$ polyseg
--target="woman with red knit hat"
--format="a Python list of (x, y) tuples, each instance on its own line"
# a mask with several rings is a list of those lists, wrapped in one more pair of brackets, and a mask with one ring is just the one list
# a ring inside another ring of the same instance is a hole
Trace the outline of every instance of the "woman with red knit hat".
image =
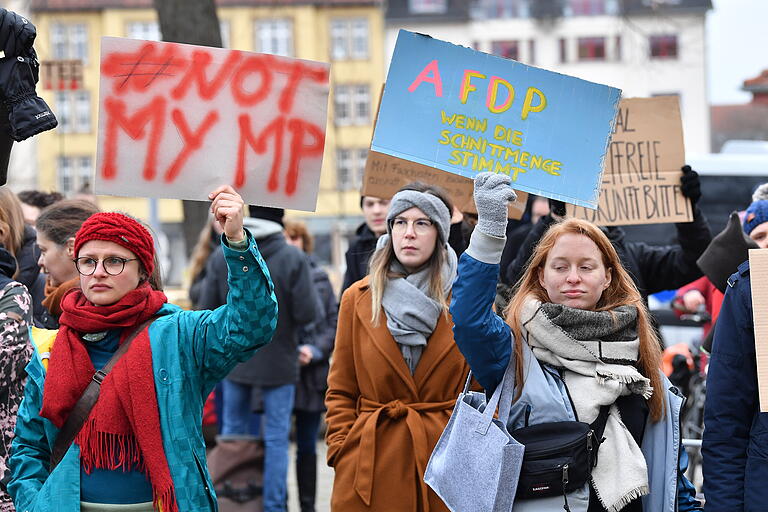
[[(147, 280), (154, 270), (154, 241), (148, 230), (133, 218), (119, 213), (98, 213), (86, 220), (74, 238), (74, 263), (80, 275), (80, 286), (67, 293), (61, 302), (60, 328), (50, 349), (39, 346), (28, 368), (29, 380), (19, 413), (9, 466), (12, 474), (7, 486), (17, 509), (34, 512), (59, 511), (182, 512), (215, 510), (216, 499), (207, 469), (200, 421), (203, 404), (212, 387), (236, 365), (252, 356), (255, 350), (269, 342), (276, 325), (277, 305), (268, 271), (251, 235), (243, 229), (243, 200), (230, 186), (221, 186), (210, 194), (214, 216), (223, 229), (222, 246), (228, 266), (230, 292), (225, 305), (213, 311), (184, 311), (168, 302), (163, 292), (152, 288)], [(97, 398), (89, 410), (81, 405), (94, 388)]]

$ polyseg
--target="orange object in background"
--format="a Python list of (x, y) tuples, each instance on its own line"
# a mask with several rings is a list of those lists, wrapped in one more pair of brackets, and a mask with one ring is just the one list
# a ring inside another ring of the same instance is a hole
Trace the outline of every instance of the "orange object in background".
[(685, 356), (689, 370), (693, 371), (695, 367), (693, 357), (689, 347), (687, 343), (682, 342), (677, 344), (669, 346), (663, 351), (662, 358), (662, 369), (665, 375), (670, 376), (674, 370), (673, 365), (673, 361), (676, 355), (680, 355)]

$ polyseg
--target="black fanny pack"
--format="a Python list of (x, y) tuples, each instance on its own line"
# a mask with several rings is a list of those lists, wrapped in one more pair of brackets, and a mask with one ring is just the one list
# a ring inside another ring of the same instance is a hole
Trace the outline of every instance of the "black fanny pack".
[(609, 406), (602, 406), (597, 418), (592, 424), (576, 421), (552, 422), (533, 425), (518, 429), (511, 433), (516, 440), (526, 447), (516, 495), (517, 499), (531, 499), (563, 495), (565, 502), (564, 510), (569, 511), (566, 494), (582, 487), (589, 479), (592, 468), (597, 464), (597, 451), (603, 439), (603, 435), (609, 411)]

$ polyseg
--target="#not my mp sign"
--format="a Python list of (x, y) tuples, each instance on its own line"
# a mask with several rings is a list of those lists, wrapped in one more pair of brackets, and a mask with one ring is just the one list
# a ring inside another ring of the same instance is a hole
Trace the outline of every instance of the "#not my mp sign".
[(620, 90), (522, 64), (434, 39), (430, 37), (400, 30), (384, 91), (371, 149), (383, 153), (471, 178), (481, 171), (501, 172), (511, 175), (514, 188), (589, 208), (597, 208), (603, 162), (620, 98)]
[(315, 210), (324, 147), (329, 81), (328, 64), (263, 54), (171, 43), (102, 37), (98, 146), (95, 188), (98, 194), (205, 200), (209, 191), (222, 183), (232, 184), (248, 203), (302, 210)]

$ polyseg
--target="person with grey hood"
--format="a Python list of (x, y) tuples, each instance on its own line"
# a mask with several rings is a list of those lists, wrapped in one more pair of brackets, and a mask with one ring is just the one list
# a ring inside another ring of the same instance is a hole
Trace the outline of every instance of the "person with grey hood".
[[(240, 436), (259, 433), (251, 431), (252, 401), (253, 395), (260, 396), (263, 422), (261, 432), (265, 444), (263, 495), (264, 512), (283, 512), (287, 501), (287, 481), (289, 437), (296, 384), (299, 378), (298, 346), (300, 328), (314, 321), (316, 314), (317, 294), (312, 281), (310, 266), (304, 254), (297, 248), (287, 244), (283, 234), (283, 209), (250, 206), (250, 218), (244, 220), (244, 225), (252, 234), (266, 263), (273, 281), (278, 304), (278, 317), (277, 326), (272, 342), (247, 361), (237, 366), (223, 382), (223, 403), (222, 436)], [(228, 290), (225, 260), (216, 252), (208, 262), (198, 304), (202, 308), (214, 308), (225, 303)]]

